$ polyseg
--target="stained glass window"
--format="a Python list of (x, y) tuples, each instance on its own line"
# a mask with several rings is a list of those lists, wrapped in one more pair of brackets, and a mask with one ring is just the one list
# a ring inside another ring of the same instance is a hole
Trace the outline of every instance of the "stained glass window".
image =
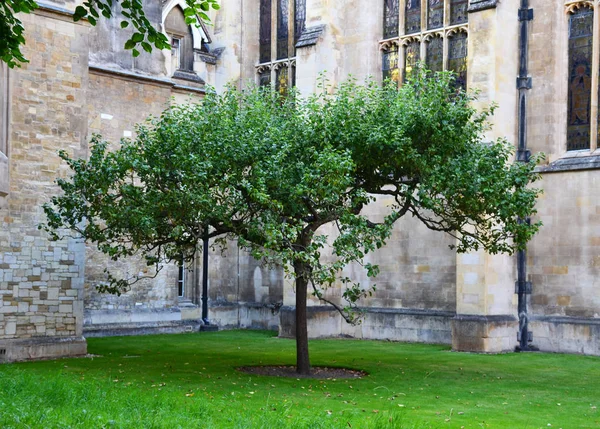
[(416, 66), (416, 64), (420, 59), (420, 42), (416, 41), (412, 41), (407, 44), (404, 49), (404, 60), (403, 81), (407, 81), (406, 80), (414, 70)]
[(578, 9), (570, 16), (569, 29), (569, 56), (568, 109), (567, 132), (567, 150), (589, 149), (590, 145), (591, 94), (592, 74), (593, 28), (593, 10), (583, 7)]
[(276, 91), (283, 96), (287, 94), (288, 88), (288, 67), (282, 67), (277, 70), (276, 75)]
[(410, 34), (422, 31), (421, 30), (421, 0), (406, 0), (405, 17), (405, 34)]
[(455, 84), (457, 88), (466, 89), (467, 77), (467, 33), (461, 32), (453, 35), (449, 38), (448, 45), (448, 69), (456, 73), (456, 79)]
[(427, 10), (428, 17), (427, 22), (427, 28), (431, 30), (443, 27), (444, 7), (444, 0), (427, 0), (428, 9)]
[(260, 7), (260, 34), (259, 38), (260, 52), (260, 57), (259, 61), (262, 63), (271, 61), (271, 0), (261, 0)]
[(426, 49), (426, 62), (427, 68), (433, 72), (443, 71), (443, 39), (438, 36), (431, 38), (427, 44)]
[(259, 86), (264, 87), (270, 87), (271, 81), (271, 74), (270, 70), (266, 70), (259, 73)]
[(456, 25), (466, 23), (468, 22), (468, 0), (450, 0), (450, 25)]
[(294, 36), (295, 34), (294, 45), (295, 45), (303, 32), (305, 28), (306, 14), (306, 0), (295, 0), (295, 25)]
[(289, 0), (277, 0), (277, 60), (288, 58), (289, 34)]
[(399, 80), (399, 73), (398, 60), (399, 62), (398, 53), (398, 47), (393, 48), (383, 52), (383, 67), (382, 65), (383, 73), (383, 80), (390, 79), (391, 81), (398, 82)]
[(398, 36), (399, 22), (399, 0), (384, 0), (384, 33), (383, 37), (386, 39)]

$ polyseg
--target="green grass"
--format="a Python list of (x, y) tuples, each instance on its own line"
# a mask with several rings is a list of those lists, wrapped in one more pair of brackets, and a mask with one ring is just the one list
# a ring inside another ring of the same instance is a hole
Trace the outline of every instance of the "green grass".
[(285, 379), (252, 376), (236, 372), (236, 367), (249, 365), (294, 364), (294, 341), (276, 338), (271, 332), (227, 331), (217, 333), (89, 339), (89, 352), (98, 357), (0, 365), (0, 428), (7, 428), (390, 428), (424, 429), (431, 428), (600, 428), (600, 358), (557, 354), (532, 354), (479, 355), (450, 352), (447, 347), (357, 340), (311, 340), (312, 365), (349, 367), (366, 371), (370, 375), (360, 380)]

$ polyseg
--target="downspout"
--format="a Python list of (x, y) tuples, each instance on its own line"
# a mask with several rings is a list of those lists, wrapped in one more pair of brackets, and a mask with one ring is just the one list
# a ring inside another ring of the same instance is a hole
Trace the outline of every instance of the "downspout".
[(203, 252), (202, 250), (203, 261), (202, 268), (203, 266), (202, 281), (202, 320), (204, 323), (204, 325), (210, 325), (210, 322), (208, 318), (208, 275), (209, 269), (208, 265), (209, 261), (208, 254), (209, 250), (208, 229), (206, 229), (205, 234), (203, 240)]
[[(528, 91), (532, 88), (532, 79), (528, 75), (528, 43), (529, 23), (533, 18), (533, 9), (529, 9), (529, 0), (521, 0), (518, 16), (520, 29), (519, 36), (519, 73), (517, 79), (517, 88), (519, 92), (518, 117), (518, 139), (517, 162), (530, 162), (530, 152), (527, 148), (527, 120), (526, 113)], [(532, 334), (528, 328), (528, 297), (532, 289), (531, 282), (527, 281), (527, 264), (526, 260), (527, 250), (525, 249), (518, 252), (517, 257), (517, 279), (515, 291), (518, 295), (518, 306), (519, 328), (517, 337), (519, 342), (518, 351), (529, 351), (528, 343), (533, 340)], [(519, 219), (519, 222), (529, 222), (529, 219)]]

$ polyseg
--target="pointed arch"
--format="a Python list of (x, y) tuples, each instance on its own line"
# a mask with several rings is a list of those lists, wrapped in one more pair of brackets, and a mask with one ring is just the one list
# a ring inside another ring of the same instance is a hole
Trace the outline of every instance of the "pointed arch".
[[(211, 40), (208, 34), (208, 32), (203, 22), (197, 17), (200, 27), (191, 24), (190, 28), (192, 33), (193, 43), (193, 48), (198, 50), (202, 50), (202, 42), (211, 43)], [(175, 7), (179, 7), (183, 10), (187, 9), (187, 5), (184, 0), (169, 0), (165, 5), (162, 10), (161, 23), (161, 28), (163, 32), (166, 32), (165, 23), (168, 15)]]

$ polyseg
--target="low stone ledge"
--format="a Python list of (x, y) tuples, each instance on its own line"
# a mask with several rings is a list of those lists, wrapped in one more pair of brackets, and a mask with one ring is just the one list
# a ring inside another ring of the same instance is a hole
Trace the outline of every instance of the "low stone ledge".
[(48, 359), (85, 356), (87, 353), (87, 344), (84, 337), (35, 337), (27, 339), (10, 339), (0, 340), (0, 363), (8, 362)]
[(452, 348), (456, 351), (484, 353), (498, 353), (514, 351), (517, 341), (518, 319), (512, 315), (471, 315), (457, 314), (452, 320)]
[(496, 8), (497, 6), (497, 0), (471, 0), (468, 8), (468, 12), (470, 13), (477, 12), (489, 9)]
[[(456, 313), (448, 311), (407, 308), (361, 308), (364, 312), (364, 317), (361, 324), (354, 326), (346, 323), (335, 309), (330, 306), (309, 306), (307, 309), (309, 338), (348, 338), (382, 340), (439, 344), (451, 344), (451, 322)], [(280, 325), (279, 336), (283, 338), (295, 338), (295, 307), (285, 306), (280, 309)]]
[(182, 320), (178, 321), (163, 322), (147, 323), (115, 323), (88, 325), (84, 325), (83, 331), (85, 338), (117, 336), (130, 336), (160, 334), (170, 334), (190, 332), (198, 332), (202, 324), (199, 320)]
[(600, 318), (585, 318), (561, 316), (537, 316), (533, 315), (529, 317), (529, 328), (533, 333), (533, 345), (542, 352), (571, 353), (600, 356)]
[(536, 167), (535, 171), (542, 174), (585, 170), (593, 170), (600, 169), (600, 155), (589, 155), (587, 156), (572, 156), (559, 159), (547, 165)]

